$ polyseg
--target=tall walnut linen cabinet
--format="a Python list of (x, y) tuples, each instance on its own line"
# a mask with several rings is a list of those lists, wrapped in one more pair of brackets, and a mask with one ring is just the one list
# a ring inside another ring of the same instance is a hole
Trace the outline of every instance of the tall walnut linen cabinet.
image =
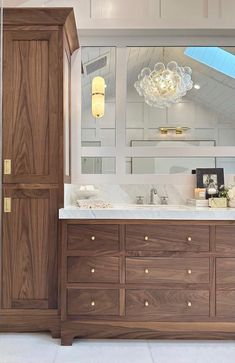
[(70, 62), (72, 53), (79, 47), (73, 8), (9, 8), (4, 10), (3, 97), (3, 197), (2, 220), (1, 275), (0, 331), (31, 331), (50, 330), (55, 337), (60, 333), (60, 315), (58, 283), (58, 261), (59, 251), (58, 210), (63, 204), (64, 182), (70, 182), (70, 130)]

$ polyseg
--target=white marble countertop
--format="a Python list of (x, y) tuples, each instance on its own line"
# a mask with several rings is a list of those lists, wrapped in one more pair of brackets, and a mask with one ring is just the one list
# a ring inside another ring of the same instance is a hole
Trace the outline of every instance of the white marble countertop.
[(59, 219), (138, 219), (175, 220), (235, 220), (235, 208), (215, 208), (183, 206), (172, 206), (174, 205), (160, 206), (157, 205), (153, 206), (122, 205), (107, 209), (83, 209), (71, 206), (59, 210)]

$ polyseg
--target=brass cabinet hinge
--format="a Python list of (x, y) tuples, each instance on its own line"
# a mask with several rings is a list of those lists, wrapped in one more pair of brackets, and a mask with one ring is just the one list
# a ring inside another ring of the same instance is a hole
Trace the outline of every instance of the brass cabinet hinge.
[(10, 213), (11, 211), (11, 198), (7, 197), (4, 197), (4, 212), (6, 213)]
[(4, 175), (10, 175), (11, 173), (11, 160), (9, 159), (4, 159)]

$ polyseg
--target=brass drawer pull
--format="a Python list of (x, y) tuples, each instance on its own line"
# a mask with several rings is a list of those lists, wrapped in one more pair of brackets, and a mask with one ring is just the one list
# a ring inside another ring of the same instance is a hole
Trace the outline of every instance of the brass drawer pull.
[(91, 306), (94, 307), (95, 305), (95, 301), (91, 301)]
[(146, 300), (144, 303), (145, 307), (148, 307), (149, 306), (149, 302)]
[(192, 305), (193, 304), (189, 301), (187, 304), (188, 307), (191, 307)]
[(93, 268), (90, 270), (93, 275), (95, 273), (95, 269)]
[(97, 238), (94, 236), (92, 236), (91, 239), (93, 241)]
[(149, 274), (149, 269), (147, 267), (145, 270), (145, 274)]
[(192, 237), (190, 236), (188, 236), (187, 239), (188, 242), (191, 242), (192, 241)]
[(144, 237), (145, 241), (148, 241), (149, 237), (147, 236)]
[(190, 269), (186, 272), (190, 275), (192, 274), (192, 270)]

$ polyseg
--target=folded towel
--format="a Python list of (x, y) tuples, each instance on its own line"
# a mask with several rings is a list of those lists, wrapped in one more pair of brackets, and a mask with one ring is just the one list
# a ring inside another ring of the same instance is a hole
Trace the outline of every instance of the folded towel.
[(77, 204), (79, 208), (88, 209), (99, 209), (112, 208), (112, 204), (108, 202), (102, 200), (90, 199), (80, 199), (82, 200), (77, 200)]

